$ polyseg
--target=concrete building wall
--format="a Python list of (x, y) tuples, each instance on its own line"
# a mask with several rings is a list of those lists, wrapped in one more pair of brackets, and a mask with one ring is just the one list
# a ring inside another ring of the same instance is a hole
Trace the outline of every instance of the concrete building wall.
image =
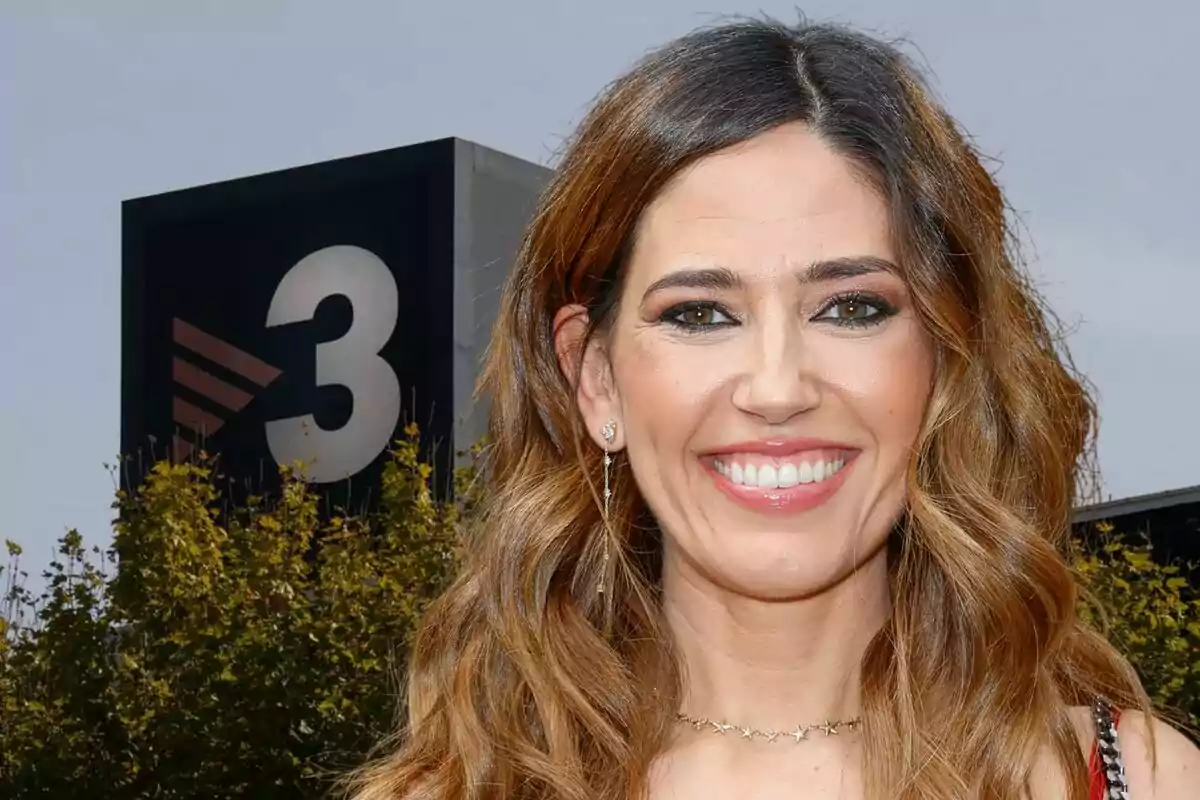
[(551, 170), (469, 141), (455, 140), (455, 216), (454, 233), (455, 293), (454, 370), (455, 448), (462, 449), (479, 440), (486, 433), (487, 415), (486, 397), (476, 404), (474, 397), (479, 368), (488, 347), (503, 285), (511, 272), (527, 223), (531, 219), (539, 196), (551, 174)]

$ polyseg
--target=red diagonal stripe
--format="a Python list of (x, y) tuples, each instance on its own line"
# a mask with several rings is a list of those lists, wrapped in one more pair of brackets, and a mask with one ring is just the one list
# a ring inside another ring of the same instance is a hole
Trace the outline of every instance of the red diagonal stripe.
[(191, 454), (194, 449), (193, 445), (177, 435), (172, 439), (173, 451), (173, 458), (176, 463), (184, 461)]
[(173, 397), (173, 417), (175, 422), (192, 430), (201, 435), (212, 435), (223, 426), (224, 420), (187, 402), (179, 397)]
[(252, 395), (218, 378), (188, 362), (176, 357), (173, 361), (173, 377), (176, 382), (233, 411), (240, 411), (254, 399)]
[(173, 335), (176, 343), (264, 387), (268, 385), (281, 374), (280, 370), (241, 350), (175, 317), (173, 321)]

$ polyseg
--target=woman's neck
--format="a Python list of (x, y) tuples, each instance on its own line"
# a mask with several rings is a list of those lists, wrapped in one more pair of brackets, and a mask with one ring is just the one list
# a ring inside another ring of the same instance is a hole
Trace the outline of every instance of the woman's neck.
[(685, 689), (680, 710), (689, 715), (761, 730), (785, 731), (830, 720), (847, 720), (858, 715), (860, 663), (864, 650), (891, 613), (885, 549), (851, 575), (817, 595), (791, 601), (764, 601), (723, 589), (668, 557), (663, 568), (664, 615), (683, 663)]

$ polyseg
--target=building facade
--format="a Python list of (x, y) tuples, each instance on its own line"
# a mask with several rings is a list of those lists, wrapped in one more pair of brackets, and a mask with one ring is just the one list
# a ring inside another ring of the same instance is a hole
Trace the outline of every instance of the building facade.
[(1109, 522), (1117, 532), (1129, 535), (1147, 535), (1152, 545), (1156, 560), (1188, 565), (1193, 584), (1200, 578), (1200, 486), (1184, 488), (1105, 502), (1080, 508), (1073, 517), (1076, 529), (1085, 539), (1094, 538), (1096, 523)]

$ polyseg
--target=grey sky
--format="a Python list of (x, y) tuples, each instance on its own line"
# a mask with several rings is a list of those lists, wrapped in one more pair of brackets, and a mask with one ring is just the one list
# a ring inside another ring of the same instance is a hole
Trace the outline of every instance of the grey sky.
[[(77, 525), (92, 543), (107, 543), (112, 481), (102, 467), (118, 450), (120, 200), (444, 136), (459, 136), (545, 164), (594, 94), (647, 48), (723, 14), (765, 12), (794, 19), (793, 3), (680, 0), (527, 0), (421, 3), (408, 0), (201, 2), (0, 0), (0, 535), (27, 546), (26, 566), (40, 570), (62, 530)], [(1194, 421), (1200, 379), (1193, 305), (1200, 296), (1197, 131), (1194, 38), (1200, 27), (1200, 7), (1186, 2), (889, 0), (804, 5), (813, 18), (846, 21), (914, 42), (949, 108), (1001, 164), (999, 176), (1023, 218), (1033, 270), (1060, 313), (1073, 324), (1072, 351), (1100, 390), (1105, 490), (1118, 497), (1200, 483), (1200, 426)]]

